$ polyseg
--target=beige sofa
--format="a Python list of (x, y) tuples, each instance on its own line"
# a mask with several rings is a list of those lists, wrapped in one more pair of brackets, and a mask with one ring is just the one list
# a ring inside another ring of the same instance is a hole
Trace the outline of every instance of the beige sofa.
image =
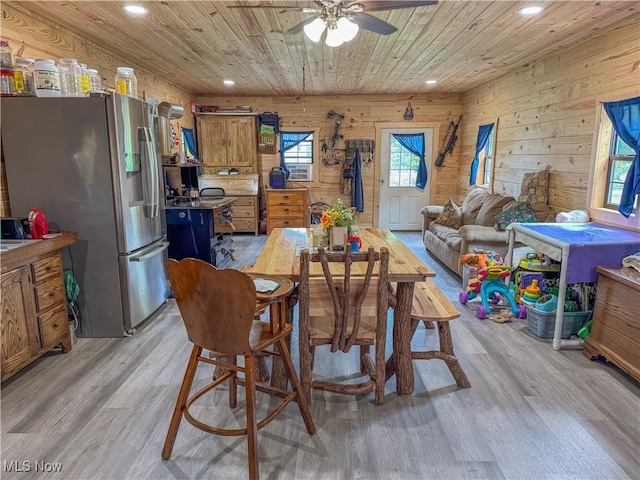
[[(455, 229), (433, 222), (443, 210), (443, 206), (426, 206), (421, 209), (423, 220), (422, 234), (425, 248), (455, 273), (462, 274), (462, 266), (460, 262), (460, 256), (478, 249), (495, 251), (504, 257), (507, 252), (508, 233), (495, 228), (494, 217), (517, 202), (514, 198), (495, 193), (491, 194), (481, 188), (472, 188), (469, 192), (461, 205), (462, 215), (462, 227)], [(532, 204), (538, 221), (552, 221), (553, 215), (546, 203)]]

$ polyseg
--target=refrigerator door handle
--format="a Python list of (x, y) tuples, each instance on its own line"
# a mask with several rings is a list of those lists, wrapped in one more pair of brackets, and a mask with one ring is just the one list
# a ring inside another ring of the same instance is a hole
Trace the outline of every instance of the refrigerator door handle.
[[(144, 146), (146, 151), (146, 166), (147, 172), (145, 178), (145, 188), (147, 193), (145, 195), (145, 203), (152, 208), (150, 208), (150, 217), (152, 218), (159, 215), (159, 193), (157, 164), (151, 131), (148, 127), (141, 127), (140, 131), (141, 135), (141, 141), (144, 142)], [(149, 202), (146, 201), (149, 196), (151, 197)]]
[(153, 206), (152, 217), (158, 217), (160, 213), (160, 193), (159, 176), (155, 146), (152, 133), (150, 127), (145, 127), (146, 135), (147, 156), (148, 156), (150, 167), (152, 174), (152, 198)]
[(130, 257), (129, 261), (134, 262), (142, 262), (151, 258), (167, 250), (170, 244), (169, 242), (163, 242), (155, 249), (149, 252), (145, 253), (141, 255), (135, 256)]

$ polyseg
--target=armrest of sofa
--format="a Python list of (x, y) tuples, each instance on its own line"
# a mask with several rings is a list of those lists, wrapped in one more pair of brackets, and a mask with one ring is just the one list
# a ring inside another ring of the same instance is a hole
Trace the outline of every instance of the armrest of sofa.
[(439, 214), (443, 211), (444, 206), (423, 206), (420, 212), (423, 216), (422, 233), (424, 238), (424, 232), (428, 229), (431, 222), (436, 219)]

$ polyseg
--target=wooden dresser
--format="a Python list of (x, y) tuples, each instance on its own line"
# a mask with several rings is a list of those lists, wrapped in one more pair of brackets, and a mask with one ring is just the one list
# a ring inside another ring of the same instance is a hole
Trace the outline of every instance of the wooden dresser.
[(585, 339), (583, 354), (588, 358), (594, 359), (601, 355), (635, 378), (640, 382), (640, 314), (640, 273), (629, 267), (603, 267), (597, 266), (596, 270), (599, 274), (591, 335)]
[(237, 232), (251, 232), (258, 236), (259, 232), (259, 201), (258, 197), (259, 175), (255, 174), (228, 175), (202, 174), (199, 180), (199, 185), (201, 189), (215, 187), (223, 188), (227, 196), (237, 197), (237, 199), (233, 204), (233, 223)]
[(267, 219), (267, 233), (270, 234), (273, 228), (287, 228), (306, 227), (308, 223), (308, 192), (306, 188), (283, 189), (273, 189), (267, 188), (266, 193)]
[(4, 381), (55, 346), (60, 345), (64, 354), (71, 349), (70, 331), (68, 323), (66, 295), (60, 249), (77, 242), (77, 233), (65, 233), (58, 237), (39, 241), (5, 251), (0, 254), (0, 279), (2, 291), (1, 302), (1, 348), (1, 380)]

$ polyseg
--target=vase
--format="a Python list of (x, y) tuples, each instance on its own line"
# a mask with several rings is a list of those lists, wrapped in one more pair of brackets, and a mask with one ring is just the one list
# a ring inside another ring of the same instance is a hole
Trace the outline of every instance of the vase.
[(335, 251), (344, 251), (347, 243), (348, 235), (348, 227), (337, 227), (333, 226), (335, 227), (331, 227), (329, 236), (330, 240), (330, 250)]

